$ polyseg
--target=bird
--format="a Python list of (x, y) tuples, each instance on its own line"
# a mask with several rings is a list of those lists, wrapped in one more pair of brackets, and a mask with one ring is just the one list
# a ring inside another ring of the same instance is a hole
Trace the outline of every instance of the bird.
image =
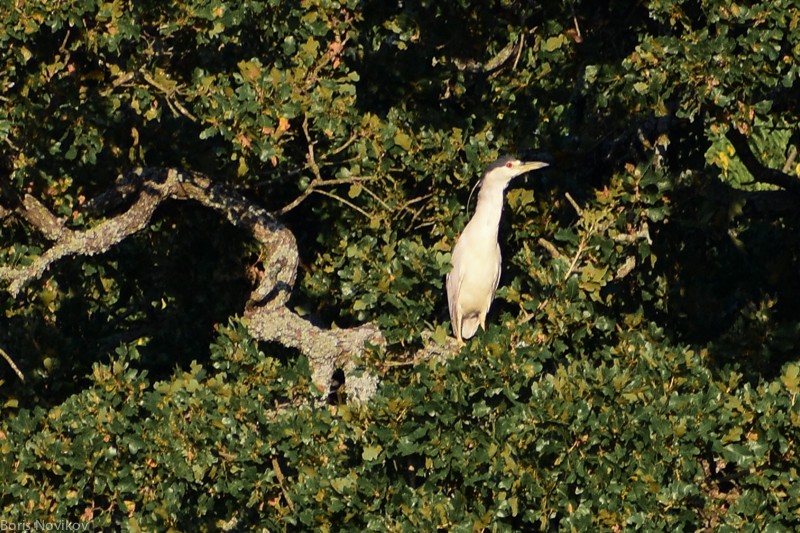
[(525, 162), (506, 155), (488, 166), (481, 178), (476, 210), (456, 242), (451, 255), (452, 270), (446, 275), (446, 286), (450, 318), (455, 337), (459, 344), (464, 345), (463, 339), (471, 339), (480, 327), (485, 330), (486, 316), (492, 303), (499, 281), (502, 261), (498, 235), (506, 188), (514, 178), (526, 172), (548, 167), (548, 163), (537, 161)]

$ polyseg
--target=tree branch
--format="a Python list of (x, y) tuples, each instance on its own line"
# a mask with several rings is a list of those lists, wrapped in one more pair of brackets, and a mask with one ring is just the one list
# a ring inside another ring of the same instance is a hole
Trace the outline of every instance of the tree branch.
[(734, 148), (739, 158), (757, 182), (775, 185), (795, 194), (800, 194), (800, 180), (797, 179), (779, 170), (770, 168), (764, 165), (756, 156), (753, 152), (745, 135), (740, 132), (734, 127), (730, 127), (726, 135)]
[[(171, 181), (168, 179), (162, 183), (148, 181), (141, 191), (137, 200), (127, 211), (113, 218), (100, 223), (96, 227), (83, 231), (72, 231), (65, 229), (61, 231), (54, 245), (30, 264), (16, 269), (7, 267), (0, 268), (0, 279), (10, 282), (7, 289), (12, 296), (16, 297), (21, 289), (30, 282), (41, 277), (51, 264), (63, 258), (75, 255), (95, 255), (106, 251), (130, 235), (144, 228), (151, 218), (153, 213), (168, 192)], [(39, 213), (34, 215), (26, 208), (27, 214), (23, 215), (26, 220), (37, 219), (56, 219), (55, 215), (43, 216)], [(37, 210), (47, 210), (39, 201), (28, 203)], [(37, 229), (43, 229), (37, 225)]]
[(253, 290), (246, 307), (268, 303), (273, 306), (286, 305), (294, 285), (299, 257), (296, 241), (293, 234), (265, 209), (252, 203), (238, 192), (222, 184), (215, 184), (207, 177), (192, 173), (181, 173), (180, 180), (171, 192), (171, 197), (180, 200), (192, 200), (221, 213), (233, 225), (247, 230), (266, 250), (263, 276), (257, 287)]
[(308, 357), (312, 370), (312, 381), (325, 392), (335, 370), (341, 367), (347, 376), (346, 383), (348, 397), (360, 401), (368, 400), (377, 390), (378, 377), (368, 373), (358, 376), (353, 372), (357, 366), (357, 357), (368, 343), (375, 346), (385, 345), (385, 339), (376, 325), (369, 323), (353, 328), (332, 330), (320, 328), (282, 306), (283, 307), (261, 307), (248, 309), (244, 317), (249, 330), (253, 336), (261, 340), (277, 342), (281, 345), (296, 349)]
[(12, 358), (0, 347), (0, 355), (5, 359), (8, 364), (14, 371), (16, 373), (20, 380), (24, 382), (25, 380), (24, 374), (22, 373), (14, 362)]
[(23, 209), (22, 214), (26, 221), (36, 228), (48, 240), (55, 241), (59, 239), (65, 230), (65, 221), (57, 217), (52, 213), (38, 200), (30, 194), (26, 194), (23, 199)]
[[(295, 208), (314, 192), (331, 197), (369, 218), (369, 214), (354, 204), (332, 193), (320, 189), (320, 187), (359, 183), (372, 180), (372, 177), (356, 176), (348, 178), (340, 178), (326, 179), (322, 177), (319, 164), (317, 163), (314, 148), (314, 142), (311, 137), (308, 126), (308, 117), (306, 116), (301, 127), (307, 143), (306, 168), (311, 170), (314, 177), (305, 190), (294, 200), (276, 212), (278, 216), (284, 215)], [(332, 153), (336, 153), (347, 147), (356, 137), (352, 137)], [(376, 195), (364, 187), (369, 194), (387, 208), (386, 204)]]
[[(118, 177), (114, 186), (87, 203), (87, 209), (93, 212), (115, 209), (126, 203), (132, 204), (127, 209), (84, 231), (71, 231), (40, 202), (28, 195), (19, 207), (24, 218), (47, 237), (55, 240), (54, 245), (28, 265), (16, 268), (0, 267), (0, 279), (9, 282), (6, 290), (14, 296), (27, 284), (43, 276), (49, 266), (59, 260), (76, 255), (93, 255), (105, 252), (148, 225), (158, 205), (166, 199), (194, 201), (223, 215), (231, 224), (244, 229), (264, 248), (262, 278), (252, 291), (243, 311), (243, 319), (254, 338), (278, 343), (297, 350), (309, 359), (313, 381), (321, 392), (327, 392), (335, 371), (339, 369), (345, 372), (347, 397), (356, 401), (367, 401), (377, 391), (378, 377), (374, 372), (358, 371), (360, 354), (369, 346), (384, 346), (387, 342), (378, 327), (371, 323), (352, 328), (338, 329), (321, 328), (291, 311), (286, 305), (294, 285), (299, 257), (295, 236), (269, 212), (226, 185), (218, 183), (203, 175), (171, 169), (138, 169)], [(434, 358), (443, 359), (457, 352), (459, 348), (453, 338), (441, 346), (429, 340), (411, 359), (414, 363)]]
[(244, 229), (264, 248), (262, 278), (253, 290), (243, 311), (244, 319), (252, 335), (259, 340), (272, 341), (297, 349), (310, 360), (313, 382), (323, 391), (327, 391), (334, 371), (339, 368), (348, 373), (346, 385), (348, 397), (358, 401), (366, 401), (376, 392), (378, 377), (368, 372), (356, 373), (357, 359), (367, 344), (378, 346), (385, 344), (385, 339), (376, 325), (366, 324), (355, 328), (328, 330), (320, 328), (285, 307), (295, 283), (299, 255), (294, 235), (269, 212), (226, 185), (217, 183), (203, 175), (171, 169), (139, 169), (120, 177), (113, 188), (88, 203), (90, 209), (116, 207), (135, 197), (129, 208), (85, 231), (71, 231), (40, 202), (31, 196), (27, 197), (20, 207), (23, 217), (46, 236), (55, 240), (54, 245), (27, 266), (0, 268), (0, 280), (8, 282), (6, 290), (14, 296), (27, 284), (43, 276), (49, 266), (59, 260), (76, 255), (95, 255), (106, 251), (148, 225), (158, 205), (166, 199), (190, 200), (221, 213), (231, 224)]
[(488, 73), (497, 69), (507, 62), (516, 51), (518, 46), (521, 49), (524, 43), (521, 37), (510, 42), (493, 57), (482, 63), (475, 60), (464, 60), (460, 58), (453, 58), (452, 61), (458, 70), (470, 72), (481, 72)]

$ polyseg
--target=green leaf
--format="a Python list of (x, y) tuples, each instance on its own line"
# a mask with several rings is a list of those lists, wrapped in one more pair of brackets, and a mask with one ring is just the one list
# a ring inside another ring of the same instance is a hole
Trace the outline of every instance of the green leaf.
[(553, 36), (546, 39), (542, 45), (542, 49), (547, 52), (552, 52), (558, 49), (562, 46), (568, 42), (566, 37), (562, 34), (558, 34), (560, 35)]
[(348, 194), (349, 198), (353, 199), (359, 196), (363, 189), (362, 185), (358, 183), (352, 183), (348, 191)]
[(365, 461), (372, 461), (376, 459), (380, 454), (383, 450), (382, 446), (377, 445), (375, 446), (368, 446), (363, 449), (362, 454), (362, 459)]
[(790, 393), (794, 395), (800, 393), (800, 364), (792, 363), (787, 365), (781, 377), (781, 381)]
[(394, 137), (394, 143), (402, 148), (407, 152), (411, 152), (412, 142), (412, 138), (405, 133), (399, 130)]

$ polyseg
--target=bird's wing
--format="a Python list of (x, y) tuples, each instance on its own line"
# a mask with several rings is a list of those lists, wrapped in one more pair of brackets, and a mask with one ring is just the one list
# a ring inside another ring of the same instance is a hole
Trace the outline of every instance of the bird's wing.
[(496, 253), (497, 257), (496, 268), (494, 272), (494, 278), (492, 284), (492, 290), (491, 290), (486, 308), (486, 312), (488, 313), (489, 308), (494, 299), (497, 287), (498, 287), (500, 278), (502, 261), (501, 253), (500, 249), (499, 244), (497, 244)]
[[(446, 281), (446, 285), (448, 301), (448, 305), (451, 322), (455, 328), (456, 308), (464, 271), (462, 265), (456, 266), (454, 265), (452, 270), (447, 274)], [(454, 248), (453, 256), (454, 258), (457, 251)]]

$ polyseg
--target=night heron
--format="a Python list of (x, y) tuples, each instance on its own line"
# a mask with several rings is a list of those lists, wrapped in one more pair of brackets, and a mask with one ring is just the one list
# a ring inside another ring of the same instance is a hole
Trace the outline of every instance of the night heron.
[(526, 172), (549, 166), (543, 162), (524, 162), (511, 157), (504, 157), (489, 165), (481, 179), (477, 205), (475, 212), (458, 239), (452, 253), (452, 270), (447, 276), (446, 283), (450, 317), (455, 336), (459, 343), (474, 336), (479, 326), (485, 330), (485, 319), (494, 297), (501, 271), (501, 255), (498, 239), (499, 225), (503, 206), (505, 189), (513, 178)]

